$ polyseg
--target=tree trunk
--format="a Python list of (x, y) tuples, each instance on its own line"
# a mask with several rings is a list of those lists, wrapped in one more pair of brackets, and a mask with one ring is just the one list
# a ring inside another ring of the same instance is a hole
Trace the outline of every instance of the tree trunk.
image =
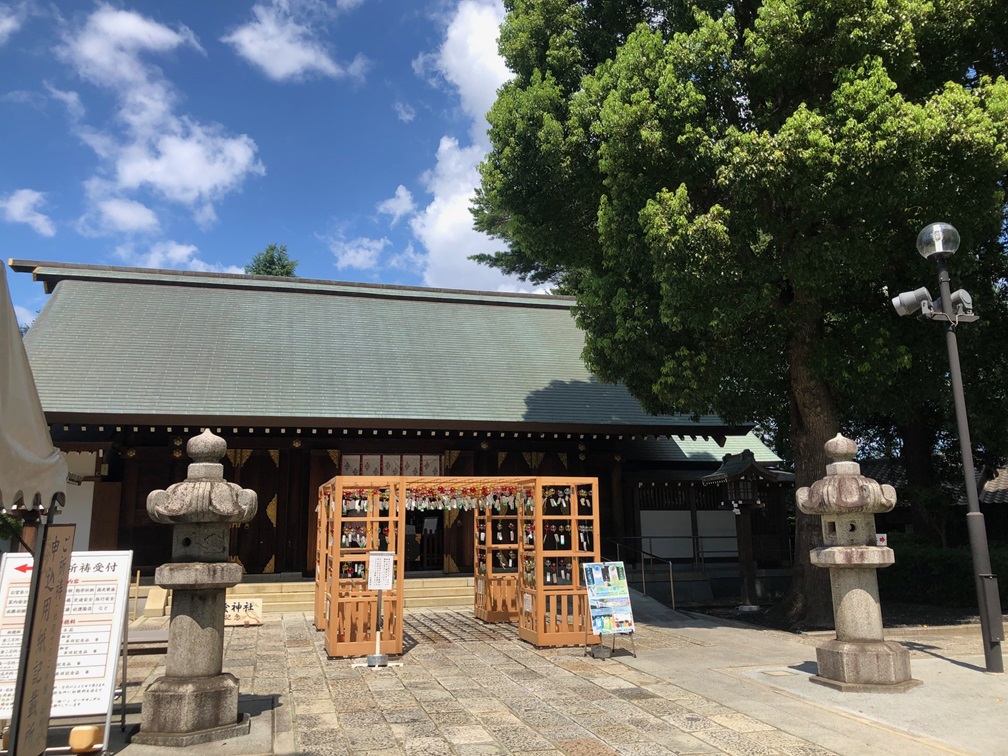
[[(817, 330), (814, 324), (806, 323), (787, 343), (790, 415), (790, 434), (795, 463), (796, 487), (807, 487), (825, 475), (825, 466), (829, 462), (823, 445), (839, 431), (838, 416), (827, 386), (810, 371), (810, 346)], [(794, 564), (790, 588), (780, 603), (771, 610), (773, 615), (793, 628), (833, 628), (833, 610), (828, 571), (811, 565), (809, 551), (823, 544), (820, 517), (807, 515), (796, 510), (796, 531)]]
[(935, 447), (935, 432), (924, 422), (916, 421), (900, 425), (898, 429), (903, 443), (900, 460), (905, 473), (907, 486), (914, 494), (910, 501), (912, 520), (915, 533), (930, 538), (933, 543), (944, 545), (946, 538), (944, 517), (935, 518), (932, 510), (933, 506), (920, 492), (936, 489), (938, 485), (932, 459)]

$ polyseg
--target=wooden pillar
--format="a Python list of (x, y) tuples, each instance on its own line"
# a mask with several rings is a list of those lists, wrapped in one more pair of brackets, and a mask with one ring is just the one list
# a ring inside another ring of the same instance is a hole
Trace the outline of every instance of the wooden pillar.
[(690, 516), (692, 547), (694, 567), (699, 569), (701, 549), (701, 544), (698, 524), (697, 505), (696, 496), (697, 488), (694, 484), (690, 484), (687, 493), (690, 510)]
[(741, 606), (754, 606), (756, 598), (755, 569), (755, 563), (753, 558), (751, 508), (743, 505), (736, 516), (736, 530), (741, 588)]

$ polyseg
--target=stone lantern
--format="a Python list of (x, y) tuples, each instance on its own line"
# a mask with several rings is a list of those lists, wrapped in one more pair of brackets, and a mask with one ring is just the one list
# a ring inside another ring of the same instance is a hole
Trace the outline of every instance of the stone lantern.
[(141, 729), (131, 740), (135, 743), (183, 747), (249, 733), (250, 717), (238, 713), (239, 680), (229, 673), (223, 673), (223, 641), (226, 589), (241, 582), (242, 566), (228, 561), (230, 525), (250, 521), (257, 511), (257, 493), (224, 480), (221, 459), (228, 449), (224, 440), (207, 430), (187, 442), (187, 453), (192, 459), (186, 481), (150, 493), (147, 502), (148, 515), (156, 522), (173, 525), (173, 561), (156, 569), (155, 584), (173, 591), (165, 675), (154, 681), (144, 693)]
[(810, 551), (811, 561), (815, 566), (829, 569), (837, 637), (817, 648), (818, 675), (811, 680), (845, 691), (902, 690), (920, 683), (911, 678), (909, 653), (901, 644), (884, 640), (876, 569), (894, 564), (894, 554), (890, 548), (877, 545), (874, 514), (891, 510), (897, 501), (895, 489), (860, 474), (860, 465), (853, 461), (858, 445), (839, 434), (824, 445), (827, 455), (834, 461), (826, 467), (826, 477), (796, 492), (797, 505), (803, 513), (821, 516), (824, 546)]

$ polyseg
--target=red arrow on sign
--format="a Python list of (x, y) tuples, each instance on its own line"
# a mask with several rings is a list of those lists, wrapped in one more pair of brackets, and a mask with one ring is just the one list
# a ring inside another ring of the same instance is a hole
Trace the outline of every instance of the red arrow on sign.
[(14, 569), (23, 573), (27, 573), (27, 572), (32, 570), (34, 568), (28, 564), (23, 564), (14, 568)]

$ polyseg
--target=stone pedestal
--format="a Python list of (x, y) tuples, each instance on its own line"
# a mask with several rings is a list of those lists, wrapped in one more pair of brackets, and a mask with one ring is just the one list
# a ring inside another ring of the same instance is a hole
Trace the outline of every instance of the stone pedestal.
[(152, 683), (145, 692), (140, 732), (134, 735), (131, 742), (149, 745), (185, 747), (249, 733), (250, 717), (238, 713), (239, 680), (230, 673), (223, 673), (223, 642), (226, 589), (241, 582), (241, 565), (228, 562), (228, 531), (231, 522), (246, 522), (254, 516), (257, 503), (255, 493), (223, 481), (223, 465), (214, 462), (226, 453), (224, 441), (208, 431), (190, 441), (187, 450), (195, 462), (189, 466), (188, 480), (148, 496), (148, 512), (154, 521), (176, 525), (173, 535), (173, 561), (156, 569), (155, 584), (173, 592), (165, 675)]
[(877, 569), (894, 564), (892, 549), (877, 546), (874, 513), (890, 510), (896, 503), (895, 489), (860, 475), (859, 465), (852, 461), (858, 449), (853, 441), (839, 435), (826, 444), (826, 451), (835, 461), (827, 467), (827, 476), (796, 494), (798, 506), (805, 514), (821, 514), (825, 547), (810, 551), (812, 565), (829, 570), (837, 638), (817, 648), (818, 675), (811, 680), (844, 691), (903, 691), (920, 683), (911, 678), (909, 654), (899, 643), (885, 642), (877, 580)]

